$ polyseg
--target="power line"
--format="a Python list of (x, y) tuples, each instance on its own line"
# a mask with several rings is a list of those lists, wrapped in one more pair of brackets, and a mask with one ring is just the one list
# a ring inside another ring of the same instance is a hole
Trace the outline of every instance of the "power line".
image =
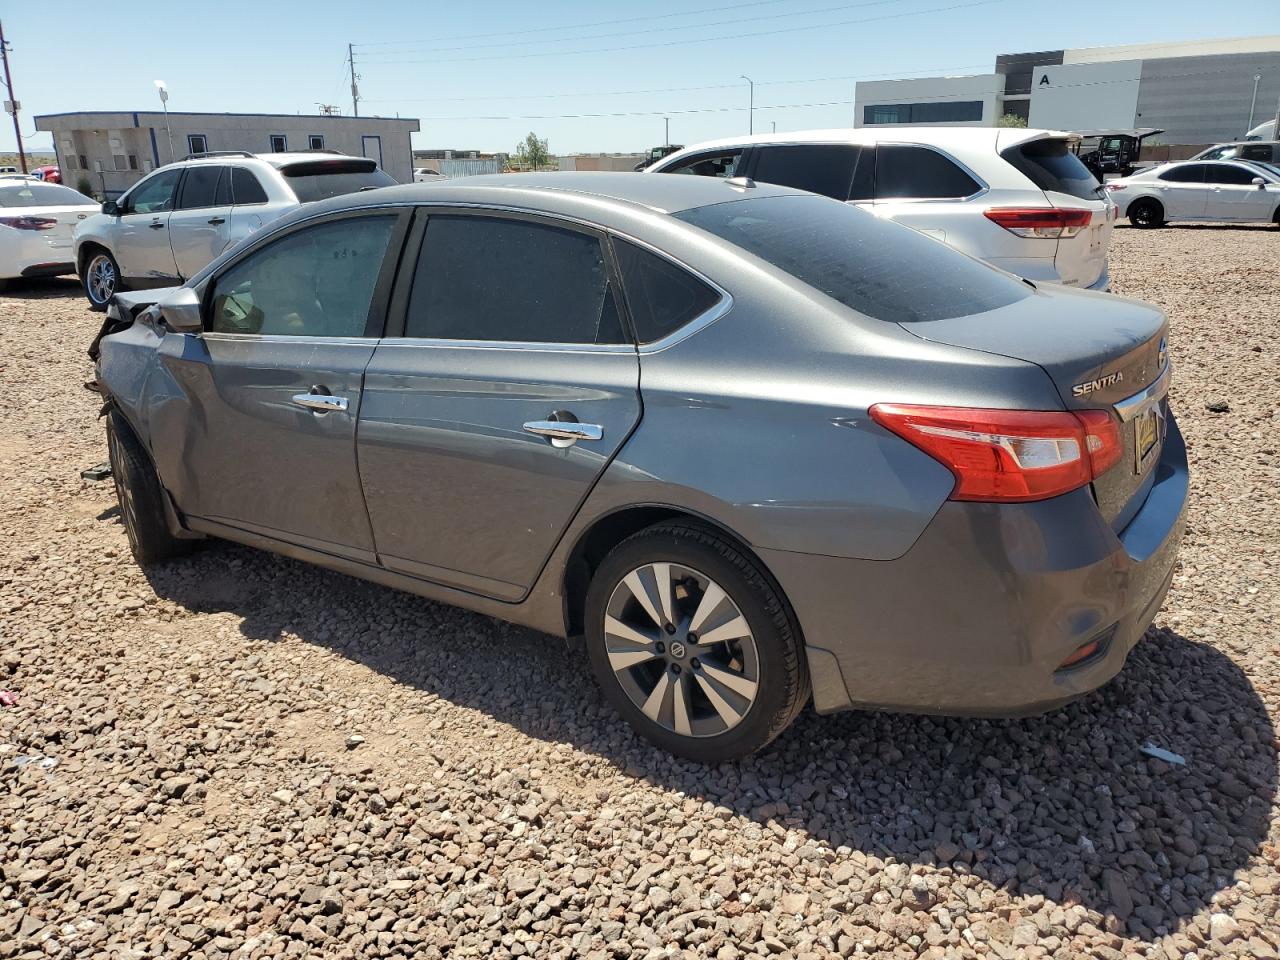
[[(424, 117), (419, 119), (427, 122), (472, 121), (548, 120), (557, 119), (594, 119), (636, 117), (667, 116), (715, 113), (746, 112), (748, 107), (718, 107), (690, 108), (674, 110), (605, 112), (550, 115), (492, 115)], [(854, 103), (851, 98), (818, 102), (756, 105), (756, 111), (810, 108), (834, 106), (846, 106)]]

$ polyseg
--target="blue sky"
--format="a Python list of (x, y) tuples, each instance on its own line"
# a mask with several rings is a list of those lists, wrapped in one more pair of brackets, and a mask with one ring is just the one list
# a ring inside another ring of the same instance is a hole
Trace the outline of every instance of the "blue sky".
[[(652, 0), (646, 4), (583, 2), (364, 2), (166, 4), (118, 1), (110, 5), (103, 30), (51, 16), (46, 4), (8, 5), (3, 16), (17, 93), (23, 105), (23, 136), (34, 134), (34, 115), (83, 109), (130, 110), (158, 108), (154, 79), (168, 82), (173, 110), (315, 113), (319, 102), (351, 107), (345, 64), (347, 42), (355, 42), (363, 113), (423, 118), (414, 146), (509, 151), (531, 129), (549, 140), (552, 152), (641, 150), (664, 141), (663, 113), (670, 117), (670, 141), (685, 144), (747, 130), (747, 74), (755, 80), (756, 132), (850, 125), (855, 79), (991, 72), (996, 53), (1153, 41), (1258, 35), (1280, 31), (1280, 9), (1263, 2), (1214, 6), (1209, 18), (1203, 5), (1155, 0), (788, 0)], [(0, 151), (14, 149), (13, 126), (5, 116), (0, 121)], [(47, 133), (29, 136), (33, 148), (50, 149)]]

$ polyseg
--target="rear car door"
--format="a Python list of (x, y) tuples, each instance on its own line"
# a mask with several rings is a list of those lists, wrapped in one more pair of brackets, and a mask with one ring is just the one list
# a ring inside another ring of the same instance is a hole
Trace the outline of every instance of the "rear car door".
[(1238, 221), (1261, 220), (1270, 221), (1278, 198), (1274, 187), (1268, 189), (1266, 182), (1261, 186), (1253, 182), (1254, 178), (1269, 180), (1261, 172), (1242, 165), (1222, 162), (1204, 164), (1207, 195), (1205, 218)]
[(824, 144), (801, 144), (776, 144), (762, 145), (753, 149), (747, 175), (756, 181), (801, 189), (842, 201), (850, 200), (853, 179), (863, 150), (857, 145), (836, 143)]
[(112, 252), (125, 279), (155, 285), (177, 281), (179, 277), (169, 237), (169, 222), (183, 173), (181, 167), (159, 170), (139, 183), (122, 199), (123, 205), (113, 233)]
[(991, 250), (972, 243), (974, 209), (966, 201), (984, 190), (985, 184), (949, 156), (927, 145), (880, 143), (876, 150), (874, 200), (872, 208), (876, 215), (908, 225), (934, 238), (951, 244), (974, 256), (991, 257)]
[(374, 562), (373, 542), (357, 472), (355, 441), (365, 367), (373, 354), (385, 315), (385, 303), (408, 212), (391, 210), (360, 210), (301, 224), (238, 257), (212, 278), (205, 292), (205, 328), (202, 334), (164, 337), (161, 356), (183, 393), (157, 417), (155, 448), (162, 476), (179, 477), (174, 494), (185, 514), (363, 562)]
[(191, 277), (219, 255), (229, 242), (231, 208), (231, 180), (229, 167), (212, 164), (195, 164), (189, 167), (180, 187), (176, 208), (169, 218), (169, 234), (177, 270), (183, 279)]
[(267, 223), (295, 207), (296, 203), (271, 202), (266, 191), (255, 172), (245, 166), (229, 165), (232, 208), (230, 216), (228, 242), (240, 242)]
[(433, 209), (420, 212), (397, 290), (391, 319), (403, 332), (380, 343), (367, 370), (358, 439), (359, 465), (379, 559), (388, 568), (510, 602), (524, 596), (595, 482), (640, 418), (638, 354), (623, 322), (617, 282), (604, 236), (588, 227), (548, 218), (486, 211)]
[(1158, 197), (1164, 207), (1166, 218), (1173, 219), (1202, 218), (1207, 210), (1207, 189), (1205, 183), (1206, 163), (1190, 163), (1176, 166), (1158, 173), (1154, 185)]

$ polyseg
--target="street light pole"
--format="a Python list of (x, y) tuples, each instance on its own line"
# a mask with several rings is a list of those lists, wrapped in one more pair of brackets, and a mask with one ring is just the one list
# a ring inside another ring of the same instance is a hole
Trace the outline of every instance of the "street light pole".
[(664, 117), (664, 147), (670, 145), (669, 128), (669, 117)]
[(1255, 110), (1258, 91), (1261, 76), (1258, 72), (1254, 77), (1253, 91), (1248, 123), (1246, 129), (1246, 133), (1253, 128), (1254, 124)]
[(749, 87), (749, 134), (753, 133), (754, 96), (754, 84), (752, 80), (745, 75), (740, 75), (741, 79), (747, 80)]
[(167, 115), (167, 101), (169, 97), (167, 89), (163, 80), (156, 80), (154, 83), (158, 90), (159, 95), (164, 113), (166, 131), (168, 143), (170, 159), (170, 163), (173, 163), (175, 159), (170, 122)]

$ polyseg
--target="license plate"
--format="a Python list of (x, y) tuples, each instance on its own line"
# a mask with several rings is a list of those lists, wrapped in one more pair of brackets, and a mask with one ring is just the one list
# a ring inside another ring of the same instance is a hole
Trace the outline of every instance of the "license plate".
[(1134, 421), (1135, 435), (1135, 472), (1142, 474), (1158, 450), (1164, 434), (1164, 414), (1162, 404), (1155, 404), (1137, 416)]
[(1091, 254), (1100, 252), (1102, 245), (1103, 225), (1098, 225), (1090, 228), (1089, 242)]

